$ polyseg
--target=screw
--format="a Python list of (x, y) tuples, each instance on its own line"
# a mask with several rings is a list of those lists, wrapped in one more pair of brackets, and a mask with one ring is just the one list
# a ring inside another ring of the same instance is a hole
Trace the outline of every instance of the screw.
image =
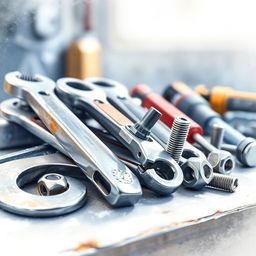
[(182, 117), (176, 117), (173, 123), (173, 124), (166, 151), (170, 154), (178, 164), (183, 151), (184, 144), (186, 140), (190, 127), (190, 122), (186, 119)]
[(211, 182), (206, 186), (209, 187), (210, 187), (218, 189), (229, 192), (235, 192), (235, 191), (238, 186), (238, 179), (234, 177), (226, 175), (220, 174), (218, 174), (214, 173)]
[(220, 149), (223, 142), (224, 134), (225, 131), (223, 126), (217, 125), (219, 124), (215, 124), (212, 126), (211, 135), (211, 144), (217, 148), (218, 149)]
[(155, 108), (151, 107), (146, 113), (141, 120), (133, 125), (130, 129), (133, 133), (133, 134), (142, 139), (147, 139), (150, 134), (150, 131), (151, 129), (160, 118), (162, 114), (157, 110)]

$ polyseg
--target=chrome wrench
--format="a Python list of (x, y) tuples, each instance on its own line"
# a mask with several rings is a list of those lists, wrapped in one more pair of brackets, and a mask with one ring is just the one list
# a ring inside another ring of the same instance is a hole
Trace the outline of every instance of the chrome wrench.
[(114, 107), (107, 102), (105, 93), (101, 90), (98, 89), (91, 84), (75, 78), (62, 78), (57, 81), (56, 91), (59, 97), (68, 105), (74, 109), (80, 109), (86, 112), (97, 121), (110, 133), (126, 147), (133, 155), (136, 160), (140, 162), (140, 176), (143, 180), (145, 185), (152, 190), (160, 194), (169, 194), (174, 192), (181, 184), (183, 180), (183, 174), (179, 166), (163, 148), (160, 144), (150, 137), (150, 129), (158, 119), (161, 114), (157, 111), (148, 112), (146, 117), (139, 123), (134, 124)]
[[(45, 141), (52, 145), (61, 152), (67, 155), (67, 153), (57, 140), (47, 129), (41, 121), (37, 118), (35, 114), (31, 108), (25, 108), (16, 103), (20, 100), (15, 98), (6, 100), (1, 103), (1, 113), (5, 118), (11, 122), (14, 122), (20, 125), (20, 127), (24, 127), (30, 132)], [(136, 175), (140, 176), (138, 168), (139, 162), (135, 160), (129, 151), (120, 144), (117, 140), (113, 141), (113, 137), (110, 135), (91, 127), (89, 128), (94, 130), (94, 132), (104, 143), (113, 152), (127, 165), (131, 168)], [(40, 149), (49, 148), (49, 146), (46, 145), (42, 146), (33, 148), (33, 154), (40, 153)], [(26, 150), (25, 152), (21, 152), (22, 155), (30, 156), (32, 152)], [(11, 155), (8, 159), (11, 157), (11, 160), (14, 156)], [(20, 157), (15, 155), (16, 157)], [(1, 164), (1, 157), (0, 162)], [(111, 136), (111, 138), (108, 137)]]
[[(210, 182), (213, 176), (213, 172), (212, 167), (208, 161), (203, 153), (192, 145), (186, 142), (184, 147), (182, 163), (181, 167), (184, 174), (184, 178), (183, 185), (190, 188), (196, 189), (200, 189), (206, 185)], [(110, 79), (104, 78), (91, 78), (84, 80), (91, 82), (98, 88), (102, 90), (106, 93), (108, 101), (131, 120), (135, 122), (141, 119), (144, 114), (146, 113), (146, 109), (136, 104), (135, 103), (134, 99), (130, 97), (128, 90), (124, 85), (116, 81)], [(152, 136), (156, 140), (165, 148), (168, 142), (169, 137), (170, 133), (170, 129), (166, 125), (159, 120), (152, 128)]]
[(114, 206), (132, 205), (136, 203), (142, 194), (141, 187), (137, 178), (97, 137), (61, 102), (54, 92), (55, 84), (52, 80), (46, 77), (38, 75), (31, 77), (25, 76), (18, 72), (10, 72), (5, 77), (5, 81), (4, 90), (11, 95), (15, 96), (27, 102), (30, 106), (40, 118), (49, 130), (57, 139), (59, 143), (83, 171), (110, 204)]

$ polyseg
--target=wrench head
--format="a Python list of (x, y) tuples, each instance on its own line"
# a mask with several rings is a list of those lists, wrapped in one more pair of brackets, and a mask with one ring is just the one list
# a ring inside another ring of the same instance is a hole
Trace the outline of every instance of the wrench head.
[(130, 97), (129, 94), (127, 87), (122, 84), (119, 82), (111, 79), (105, 78), (90, 78), (85, 80), (93, 84), (94, 84), (95, 87), (97, 87), (102, 90), (107, 94), (105, 95), (115, 95), (121, 98)]
[(196, 157), (191, 157), (181, 165), (181, 168), (183, 172), (184, 177), (183, 184), (186, 187), (193, 189), (198, 190), (202, 188), (206, 185), (209, 184), (213, 176), (213, 171), (212, 167), (207, 160), (203, 161), (200, 158)]
[(235, 161), (233, 157), (230, 152), (223, 150), (221, 150), (217, 149), (209, 153), (208, 158), (208, 160), (212, 166), (214, 171), (217, 172), (224, 174), (230, 174), (233, 169), (235, 165)]
[(56, 88), (56, 92), (59, 97), (67, 104), (72, 107), (78, 107), (81, 103), (81, 99), (96, 100), (100, 102), (106, 102), (106, 96), (104, 92), (93, 85), (92, 83), (78, 79), (74, 78), (62, 78), (58, 80), (57, 81)]
[(251, 167), (255, 166), (256, 164), (256, 156), (255, 158), (256, 150), (256, 142), (254, 138), (246, 137), (237, 147), (236, 154), (239, 161), (246, 166)]
[(53, 91), (55, 87), (55, 82), (52, 80), (46, 77), (41, 75), (27, 76), (19, 72), (11, 72), (6, 74), (5, 78), (4, 87), (4, 91), (9, 94), (19, 98), (24, 99), (25, 94), (28, 90), (42, 95), (47, 95)]

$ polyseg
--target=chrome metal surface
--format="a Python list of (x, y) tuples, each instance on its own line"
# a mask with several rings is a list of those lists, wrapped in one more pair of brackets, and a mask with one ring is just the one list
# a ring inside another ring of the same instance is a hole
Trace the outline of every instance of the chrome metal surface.
[(136, 160), (140, 162), (141, 166), (138, 174), (144, 182), (147, 187), (159, 194), (171, 194), (180, 186), (183, 180), (183, 174), (179, 166), (169, 154), (164, 149), (160, 144), (151, 137), (143, 139), (132, 132), (134, 124), (124, 116), (116, 109), (108, 103), (104, 91), (97, 88), (91, 83), (73, 78), (62, 78), (57, 81), (56, 91), (59, 97), (67, 104), (71, 107), (83, 110), (96, 120), (110, 133), (126, 147), (133, 155)]
[(206, 152), (208, 156), (207, 158), (210, 163), (213, 167), (214, 171), (217, 172), (224, 174), (230, 174), (234, 168), (235, 166), (235, 161), (233, 157), (230, 152), (223, 150), (218, 149), (214, 146), (209, 143), (206, 139), (199, 134), (195, 134), (194, 133), (193, 138)]
[(177, 117), (174, 121), (170, 135), (166, 150), (174, 159), (177, 163), (179, 163), (187, 137), (190, 125), (190, 123), (186, 119), (181, 117)]
[(58, 173), (47, 173), (40, 178), (37, 183), (37, 189), (40, 195), (43, 196), (50, 196), (60, 194), (66, 191), (69, 187), (66, 177)]
[[(146, 112), (146, 109), (136, 104), (135, 103), (134, 99), (129, 96), (128, 89), (122, 84), (116, 81), (110, 79), (104, 78), (91, 78), (86, 80), (92, 83), (100, 89), (104, 90), (106, 94), (108, 101), (131, 120), (134, 122), (136, 122), (141, 119)], [(181, 165), (184, 175), (189, 173), (189, 180), (184, 179), (183, 185), (189, 188), (200, 189), (204, 186), (209, 183), (212, 177), (213, 171), (212, 167), (202, 152), (187, 142), (185, 142), (183, 152), (183, 160)], [(157, 141), (165, 148), (166, 148), (171, 130), (164, 124), (159, 120), (152, 128), (152, 137)], [(187, 162), (185, 165), (185, 160)]]
[[(140, 184), (136, 176), (97, 138), (56, 96), (54, 92), (55, 84), (52, 80), (43, 76), (36, 76), (28, 79), (18, 72), (7, 73), (5, 80), (4, 90), (10, 94), (27, 101), (29, 105), (35, 112), (69, 155), (77, 164), (98, 189), (102, 195), (110, 204), (115, 206), (132, 205), (137, 202), (142, 193)], [(123, 177), (121, 180), (119, 177)]]
[(218, 125), (219, 124), (215, 124), (212, 126), (211, 133), (211, 141), (210, 143), (218, 149), (220, 149), (222, 144), (223, 144), (224, 135), (225, 131), (223, 127)]
[[(82, 171), (69, 160), (59, 153), (53, 153), (55, 154), (44, 155), (10, 161), (0, 164), (0, 178), (1, 182), (0, 191), (0, 208), (13, 213), (21, 215), (37, 217), (42, 216), (57, 216), (74, 211), (81, 207), (86, 201), (87, 192)], [(63, 193), (49, 197), (44, 197), (24, 191), (22, 187), (33, 182), (36, 182), (39, 177), (53, 171), (51, 170), (68, 175), (67, 180), (69, 185), (68, 189)], [(79, 177), (79, 179), (70, 177), (73, 176)]]

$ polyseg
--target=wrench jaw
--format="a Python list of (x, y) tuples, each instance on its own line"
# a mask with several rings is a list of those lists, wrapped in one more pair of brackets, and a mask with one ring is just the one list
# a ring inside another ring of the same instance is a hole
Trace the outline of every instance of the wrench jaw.
[(107, 98), (106, 99), (106, 94), (101, 90), (96, 87), (91, 83), (86, 80), (84, 81), (79, 79), (73, 78), (62, 78), (57, 80), (56, 86), (55, 90), (57, 95), (68, 105), (72, 107), (76, 107), (81, 105), (80, 104), (86, 100), (90, 101), (94, 98), (98, 100), (99, 101), (106, 102)]
[(235, 161), (231, 154), (229, 152), (222, 150), (217, 149), (214, 151), (210, 152), (207, 158), (211, 165), (212, 165), (214, 172), (216, 172), (227, 175), (231, 173), (235, 165)]
[(27, 96), (28, 90), (31, 94), (31, 92), (42, 94), (46, 94), (53, 91), (55, 87), (55, 85), (54, 81), (46, 77), (41, 75), (29, 76), (25, 76), (19, 72), (15, 71), (17, 72), (11, 72), (6, 74), (5, 77), (4, 87), (4, 91), (10, 95), (12, 95), (19, 98), (23, 100)]
[(111, 95), (116, 97), (123, 98), (130, 97), (129, 94), (128, 90), (124, 85), (117, 81), (111, 79), (105, 78), (89, 78), (83, 81), (87, 81), (91, 83), (96, 87), (103, 90), (106, 94), (108, 98), (110, 94)]
[(151, 190), (160, 195), (169, 195), (173, 193), (179, 188), (182, 183), (183, 179), (183, 174), (179, 166), (174, 160), (172, 161), (166, 161), (166, 158), (159, 158), (154, 162), (152, 166), (147, 169), (139, 165), (137, 169), (139, 178), (144, 185)]

